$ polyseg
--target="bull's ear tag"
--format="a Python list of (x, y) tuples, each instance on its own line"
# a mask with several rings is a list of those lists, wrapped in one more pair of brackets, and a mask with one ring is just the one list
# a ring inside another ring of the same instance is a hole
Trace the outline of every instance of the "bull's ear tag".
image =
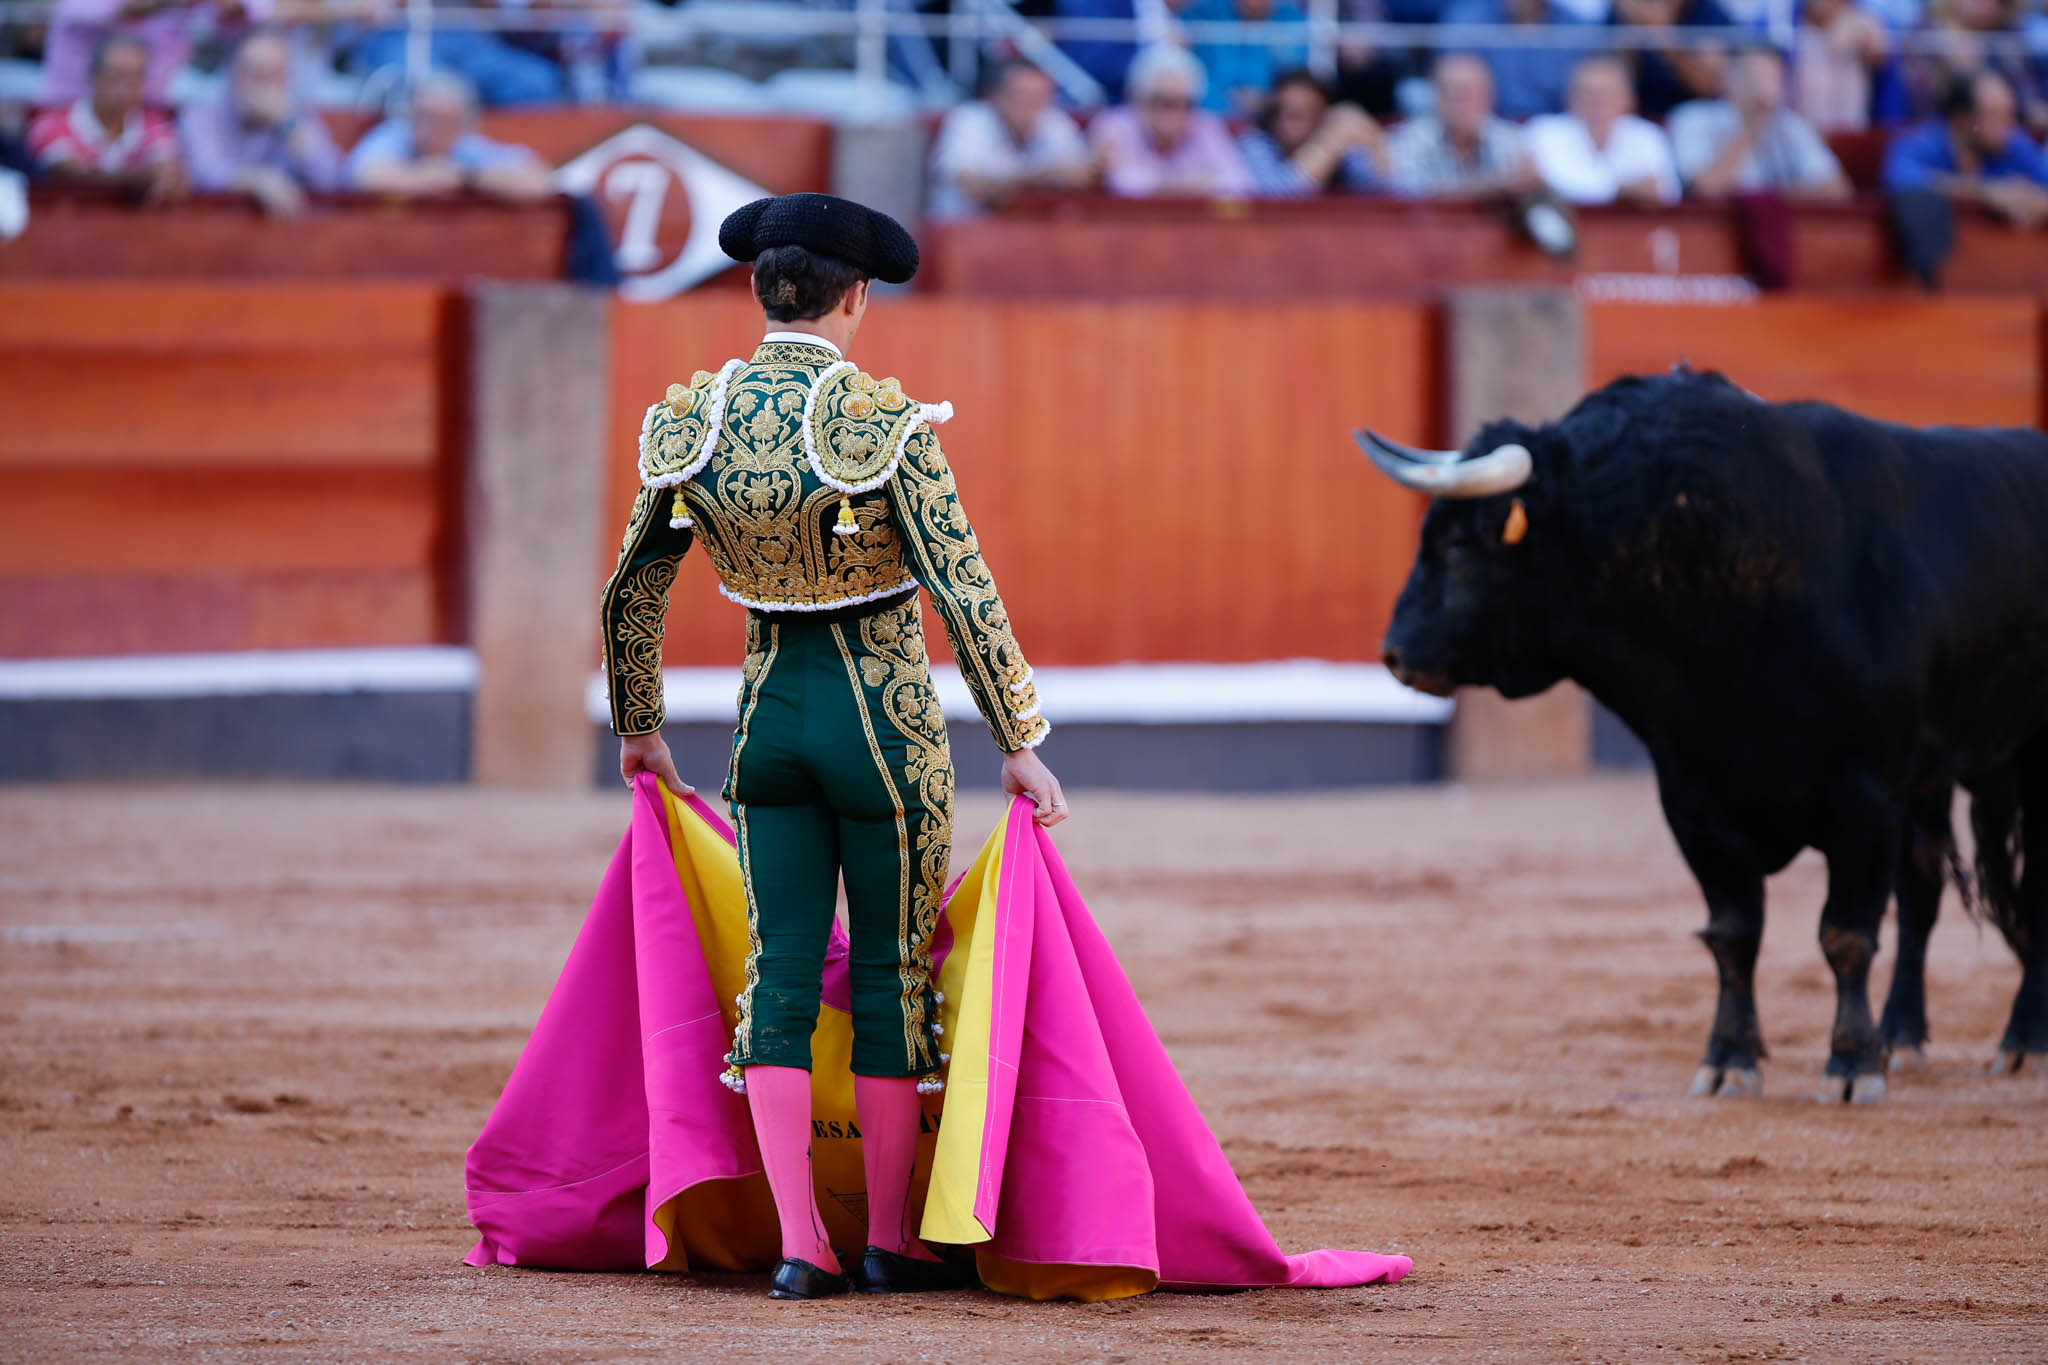
[(1502, 543), (1510, 546), (1519, 544), (1525, 537), (1530, 523), (1523, 502), (1519, 497), (1512, 500), (1510, 510), (1501, 534)]

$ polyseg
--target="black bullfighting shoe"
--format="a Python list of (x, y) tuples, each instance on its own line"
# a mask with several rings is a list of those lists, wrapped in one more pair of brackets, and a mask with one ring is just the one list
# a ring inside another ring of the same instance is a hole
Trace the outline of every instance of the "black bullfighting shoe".
[(803, 1259), (792, 1257), (782, 1261), (772, 1276), (769, 1294), (771, 1298), (793, 1300), (813, 1299), (846, 1293), (849, 1289), (848, 1277), (844, 1274), (827, 1272)]
[(903, 1293), (959, 1290), (979, 1287), (979, 1278), (972, 1259), (929, 1261), (869, 1245), (853, 1273), (854, 1288), (860, 1293)]

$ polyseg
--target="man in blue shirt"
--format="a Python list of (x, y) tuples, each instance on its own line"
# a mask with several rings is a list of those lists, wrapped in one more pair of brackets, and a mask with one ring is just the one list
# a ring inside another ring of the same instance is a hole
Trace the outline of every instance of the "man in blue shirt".
[(474, 128), (477, 106), (475, 90), (461, 75), (435, 70), (411, 94), (408, 116), (389, 119), (366, 132), (350, 154), (345, 168), (349, 184), (365, 191), (407, 197), (453, 194), (466, 191), (514, 201), (542, 199), (554, 193), (552, 174), (531, 149), (490, 139)]
[(2048, 157), (2017, 126), (2017, 97), (2008, 82), (1994, 71), (1984, 70), (1957, 78), (1943, 98), (1942, 117), (1901, 132), (1891, 142), (1884, 165), (1883, 183), (1889, 192), (1932, 192), (1956, 201), (1977, 204), (2022, 228), (2048, 226)]

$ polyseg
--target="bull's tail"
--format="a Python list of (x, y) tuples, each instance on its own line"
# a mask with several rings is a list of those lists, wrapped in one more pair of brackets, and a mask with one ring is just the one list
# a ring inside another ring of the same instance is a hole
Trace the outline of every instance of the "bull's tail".
[(2022, 849), (2025, 811), (2016, 774), (2007, 771), (1972, 784), (1971, 823), (1975, 841), (1976, 896), (1965, 895), (1965, 904), (1976, 919), (1990, 922), (2023, 961), (2026, 957), (2029, 928), (2022, 910), (2020, 887), (2025, 870)]

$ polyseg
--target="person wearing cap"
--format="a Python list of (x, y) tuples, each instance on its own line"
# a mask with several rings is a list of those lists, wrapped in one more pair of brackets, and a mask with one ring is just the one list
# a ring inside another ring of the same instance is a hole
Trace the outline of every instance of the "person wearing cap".
[[(912, 400), (894, 378), (875, 379), (844, 358), (868, 307), (870, 281), (908, 282), (919, 263), (915, 240), (891, 217), (828, 194), (795, 194), (748, 203), (723, 222), (719, 244), (733, 259), (750, 262), (767, 332), (755, 353), (673, 386), (647, 412), (639, 443), (640, 490), (602, 608), (604, 663), (623, 776), (652, 771), (677, 794), (687, 794), (665, 743), (661, 661), (666, 607), (681, 555), (701, 541), (727, 598), (747, 609), (739, 720), (723, 792), (732, 812), (749, 915), (750, 949), (724, 1081), (746, 1097), (781, 1227), (783, 1259), (770, 1290), (778, 1298), (967, 1287), (973, 1268), (937, 1258), (906, 1223), (923, 1094), (942, 1089), (947, 1056), (938, 1027), (930, 954), (950, 861), (954, 766), (927, 664), (919, 589), (929, 592), (963, 675), (1001, 751), (1005, 792), (1030, 797), (1046, 827), (1066, 817), (1061, 785), (1034, 752), (1051, 728), (933, 429), (953, 410)], [(823, 960), (842, 882), (850, 930), (854, 1075), (865, 1167), (869, 1244), (849, 1278), (825, 1238), (810, 1178), (810, 1063)]]

